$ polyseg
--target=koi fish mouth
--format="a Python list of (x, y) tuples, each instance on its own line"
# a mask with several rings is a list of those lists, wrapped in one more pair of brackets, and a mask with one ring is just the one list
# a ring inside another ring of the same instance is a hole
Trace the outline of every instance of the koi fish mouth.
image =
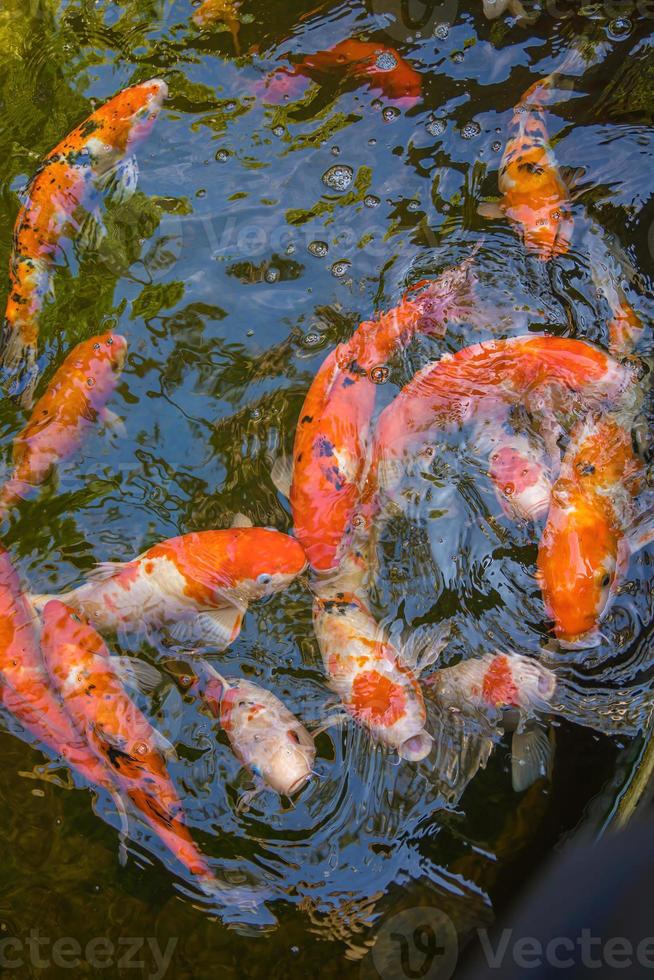
[(557, 642), (562, 649), (572, 651), (590, 649), (598, 647), (605, 639), (599, 628), (594, 628), (576, 637), (557, 637)]
[(414, 762), (420, 761), (428, 756), (432, 748), (434, 739), (424, 730), (419, 733), (407, 739), (399, 746), (398, 751), (399, 757), (407, 761)]

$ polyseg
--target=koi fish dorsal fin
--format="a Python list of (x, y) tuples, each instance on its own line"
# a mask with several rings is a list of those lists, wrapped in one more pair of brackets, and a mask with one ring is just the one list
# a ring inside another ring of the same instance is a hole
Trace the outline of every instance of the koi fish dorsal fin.
[(285, 456), (280, 456), (275, 461), (271, 470), (271, 477), (273, 484), (280, 494), (288, 499), (290, 495), (292, 481), (293, 469), (292, 459)]
[(534, 727), (521, 732), (514, 732), (512, 739), (511, 756), (512, 785), (515, 792), (522, 792), (527, 789), (540, 778), (550, 779), (552, 770), (554, 749), (553, 733), (549, 736), (541, 727)]
[(116, 575), (130, 564), (125, 562), (100, 562), (87, 574), (87, 579), (96, 583), (105, 581), (110, 578)]
[(234, 516), (231, 523), (231, 528), (251, 528), (253, 524), (252, 520), (245, 515), (239, 512), (237, 512)]

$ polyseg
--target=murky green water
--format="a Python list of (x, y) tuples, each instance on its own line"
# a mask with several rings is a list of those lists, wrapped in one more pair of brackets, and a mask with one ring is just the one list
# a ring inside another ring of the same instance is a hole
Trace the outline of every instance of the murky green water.
[[(426, 357), (483, 338), (545, 329), (606, 344), (606, 312), (590, 276), (588, 251), (607, 231), (623, 248), (628, 297), (646, 323), (651, 309), (654, 20), (643, 4), (549, 4), (532, 27), (485, 19), (476, 0), (437, 6), (415, 30), (393, 0), (320, 5), (242, 0), (239, 59), (228, 30), (197, 31), (187, 0), (4, 0), (0, 14), (0, 267), (7, 267), (20, 191), (44, 155), (98, 103), (130, 83), (160, 75), (172, 94), (140, 157), (141, 180), (135, 198), (108, 211), (109, 236), (98, 252), (60, 268), (41, 332), (50, 372), (75, 342), (111, 324), (130, 339), (130, 357), (112, 406), (126, 421), (126, 438), (97, 433), (36, 499), (21, 506), (4, 539), (34, 591), (63, 591), (99, 561), (127, 559), (158, 540), (196, 529), (227, 526), (237, 510), (257, 523), (288, 530), (291, 516), (269, 477), (273, 459), (290, 448), (301, 402), (325, 354), (374, 311), (393, 307), (408, 284), (462, 260), (479, 239), (477, 298), (485, 322), (423, 345), (392, 370), (388, 399)], [(2, 733), (0, 935), (22, 945), (2, 945), (3, 969), (18, 977), (71, 975), (97, 976), (103, 960), (110, 976), (157, 976), (155, 954), (170, 942), (169, 977), (377, 977), (368, 949), (380, 927), (401, 910), (432, 906), (449, 914), (462, 940), (502, 908), (557, 843), (584, 821), (600, 827), (614, 805), (639, 745), (559, 724), (554, 779), (517, 797), (511, 790), (507, 741), (457, 801), (445, 805), (426, 766), (396, 766), (352, 727), (318, 737), (317, 776), (292, 806), (268, 792), (242, 814), (235, 808), (248, 779), (170, 669), (153, 705), (159, 726), (177, 745), (180, 759), (172, 767), (196, 838), (224, 877), (245, 875), (265, 883), (279, 928), (252, 938), (226, 928), (151, 839), (137, 829), (126, 867), (120, 867), (112, 805), (68, 784), (63, 770), (45, 766), (42, 752)], [(384, 535), (377, 602), (388, 623), (407, 624), (453, 617), (471, 650), (503, 644), (528, 653), (538, 651), (546, 631), (534, 578), (536, 532), (489, 520), (490, 496), (463, 495), (473, 530), (438, 523), (425, 509), (391, 524)], [(583, 169), (571, 253), (547, 267), (528, 257), (510, 226), (477, 217), (476, 202), (496, 192), (496, 173), (513, 107), (530, 82), (552, 70), (571, 45), (581, 45), (590, 63), (571, 96), (548, 115), (561, 165)], [(330, 705), (311, 624), (311, 595), (300, 585), (252, 608), (238, 640), (221, 659), (225, 674), (245, 673), (275, 690), (306, 721), (318, 721)], [(275, 107), (262, 103), (260, 82), (274, 67), (352, 36), (391, 43), (424, 75), (423, 99), (399, 112), (376, 93), (332, 77)], [(649, 560), (642, 554), (608, 627), (610, 643), (587, 658), (587, 668), (625, 684), (644, 682), (652, 618)], [(337, 162), (351, 167), (355, 177), (347, 194), (328, 192), (320, 177)], [(13, 404), (1, 405), (0, 432), (7, 459), (23, 416)], [(428, 542), (445, 534), (451, 560), (434, 567)], [(151, 944), (129, 950), (127, 937), (151, 937)], [(81, 952), (52, 944), (66, 936)], [(27, 944), (33, 929), (47, 942)], [(640, 347), (651, 353), (649, 329)], [(110, 945), (86, 947), (102, 936)]]

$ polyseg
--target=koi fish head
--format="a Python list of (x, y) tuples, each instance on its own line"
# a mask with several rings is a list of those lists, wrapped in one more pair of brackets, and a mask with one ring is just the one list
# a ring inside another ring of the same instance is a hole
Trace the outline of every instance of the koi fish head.
[(567, 506), (553, 505), (540, 545), (538, 558), (539, 576), (547, 614), (553, 620), (555, 635), (562, 643), (589, 646), (599, 643), (598, 625), (609, 604), (618, 574), (621, 535), (607, 513), (591, 496), (590, 500), (567, 500)]
[(566, 254), (570, 247), (573, 225), (572, 217), (558, 200), (554, 203), (543, 203), (540, 207), (533, 204), (507, 209), (508, 216), (521, 226), (526, 249), (537, 256), (542, 261), (547, 261), (557, 256)]
[(121, 154), (129, 154), (151, 131), (168, 94), (168, 86), (162, 79), (152, 79), (124, 90), (99, 109), (81, 128), (82, 134), (86, 135), (85, 128), (94, 127), (88, 135), (92, 137), (87, 144), (99, 169), (104, 158), (111, 164), (117, 152)]
[(77, 611), (59, 600), (53, 599), (45, 605), (42, 615), (43, 628), (42, 639), (43, 645), (51, 652), (60, 651), (60, 656), (64, 656), (63, 651), (73, 648), (80, 649), (91, 655), (107, 655), (106, 647), (102, 638)]
[(225, 690), (222, 697), (220, 719), (239, 758), (264, 780), (270, 788), (283, 795), (291, 796), (298, 792), (310, 778), (315, 757), (315, 746), (312, 737), (304, 727), (273, 694), (244, 679), (240, 679)]
[(95, 336), (79, 344), (74, 352), (74, 357), (70, 359), (72, 369), (87, 393), (90, 403), (104, 403), (108, 394), (113, 388), (124, 365), (127, 353), (127, 340), (122, 336), (113, 332)]
[(545, 515), (549, 508), (551, 493), (551, 482), (548, 476), (546, 465), (526, 444), (517, 443), (500, 447), (490, 456), (489, 475), (497, 490), (498, 498), (505, 513), (510, 517), (533, 521)]
[(244, 596), (250, 599), (258, 599), (284, 589), (306, 568), (307, 562), (304, 551), (298, 541), (288, 535), (270, 529), (252, 528), (243, 531), (246, 550), (242, 557), (243, 571), (241, 586)]
[(390, 672), (380, 666), (358, 671), (352, 679), (351, 698), (348, 706), (355, 718), (371, 729), (379, 740), (397, 751), (400, 757), (408, 761), (419, 761), (425, 758), (431, 750), (433, 739), (425, 729), (426, 713), (423, 699), (418, 684), (408, 670), (396, 669)]

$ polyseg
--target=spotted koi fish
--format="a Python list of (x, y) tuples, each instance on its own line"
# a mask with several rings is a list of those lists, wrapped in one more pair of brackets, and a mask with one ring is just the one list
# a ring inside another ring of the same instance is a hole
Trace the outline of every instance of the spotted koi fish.
[[(144, 628), (160, 629), (166, 626), (179, 642), (205, 642), (221, 650), (237, 637), (249, 602), (285, 588), (305, 569), (306, 561), (301, 545), (294, 539), (275, 530), (249, 527), (235, 527), (224, 530), (195, 532), (156, 544), (128, 563), (105, 563), (88, 582), (59, 597), (102, 631), (132, 631)], [(33, 596), (34, 607), (41, 610), (55, 596)]]
[(168, 745), (128, 696), (114, 668), (106, 646), (100, 636), (69, 607), (58, 601), (46, 604), (43, 615), (42, 651), (51, 681), (62, 700), (77, 730), (100, 762), (111, 770), (116, 781), (158, 836), (182, 865), (211, 890), (214, 884), (214, 877), (205, 859), (194, 844), (185, 822), (182, 804), (168, 772), (164, 754)]
[(49, 153), (29, 186), (27, 202), (20, 210), (16, 221), (9, 274), (10, 282), (2, 342), (2, 366), (12, 393), (20, 395), (23, 405), (31, 407), (37, 376), (39, 315), (51, 287), (54, 268), (62, 250), (64, 239), (79, 237), (85, 226), (93, 225), (97, 237), (104, 234), (99, 208), (100, 192), (105, 186), (119, 199), (125, 199), (134, 189), (138, 173), (132, 154), (140, 142), (149, 134), (167, 95), (166, 82), (154, 79), (123, 91), (97, 110)]
[(599, 626), (619, 585), (624, 581), (631, 554), (652, 540), (651, 521), (640, 521), (635, 501), (645, 487), (645, 467), (633, 447), (631, 431), (612, 415), (585, 418), (573, 433), (563, 463), (560, 476), (553, 489), (551, 507), (539, 547), (538, 570), (547, 614), (554, 624), (555, 635), (564, 646), (581, 647), (597, 645), (601, 638)]
[(90, 339), (77, 345), (56, 372), (45, 393), (35, 405), (28, 423), (15, 440), (13, 453), (14, 471), (0, 493), (0, 515), (6, 512), (9, 506), (28, 496), (31, 491), (45, 482), (55, 467), (79, 450), (87, 432), (98, 421), (114, 425), (116, 418), (107, 408), (106, 403), (114, 390), (127, 353), (127, 342), (119, 334), (107, 333)]
[(338, 74), (357, 85), (364, 84), (396, 104), (408, 108), (418, 103), (422, 93), (422, 76), (404, 60), (396, 50), (380, 43), (350, 39), (337, 43), (333, 48), (306, 56), (291, 68), (280, 68), (268, 78), (260, 89), (261, 95), (268, 102), (280, 102), (289, 95), (300, 95), (303, 78), (319, 81), (332, 74)]
[(426, 710), (417, 674), (405, 662), (360, 598), (353, 593), (336, 592), (328, 596), (317, 596), (314, 601), (313, 621), (329, 685), (339, 697), (346, 712), (355, 722), (368, 730), (374, 740), (397, 751), (400, 757), (409, 761), (420, 761), (430, 753), (433, 740), (426, 730)]
[(277, 467), (272, 477), (279, 490), (289, 497), (294, 521), (294, 532), (304, 548), (310, 565), (317, 571), (333, 569), (339, 565), (339, 546), (359, 499), (359, 480), (365, 466), (368, 432), (374, 411), (378, 385), (387, 380), (389, 373), (387, 363), (393, 354), (420, 332), (443, 336), (448, 321), (464, 316), (470, 261), (466, 260), (458, 269), (450, 270), (431, 283), (420, 283), (409, 292), (398, 306), (373, 320), (363, 322), (348, 341), (338, 345), (326, 358), (312, 383), (300, 413), (290, 468)]
[(520, 102), (515, 108), (508, 139), (501, 162), (498, 181), (502, 200), (496, 203), (484, 203), (478, 208), (481, 215), (490, 218), (506, 218), (520, 230), (526, 249), (544, 261), (569, 251), (573, 227), (569, 189), (561, 174), (548, 134), (545, 111), (555, 75), (535, 82), (523, 96)]

